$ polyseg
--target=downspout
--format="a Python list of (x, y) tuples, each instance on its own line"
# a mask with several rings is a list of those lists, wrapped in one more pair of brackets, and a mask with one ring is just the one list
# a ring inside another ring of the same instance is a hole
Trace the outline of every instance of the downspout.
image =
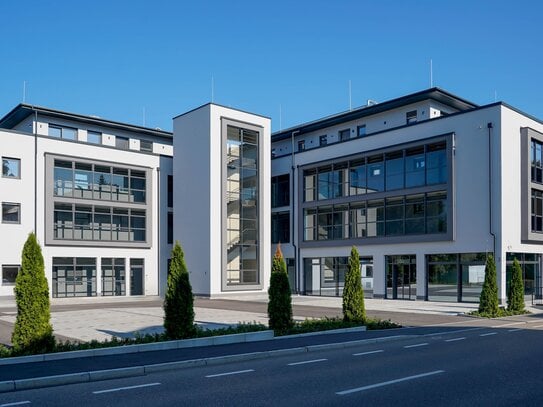
[(37, 238), (37, 167), (38, 163), (37, 156), (37, 141), (38, 119), (38, 113), (36, 109), (32, 108), (35, 112), (34, 131), (34, 232)]
[[(158, 269), (157, 282), (158, 293), (160, 297), (161, 296), (163, 289), (160, 283), (161, 279), (161, 248), (162, 250), (161, 241), (161, 233), (160, 235), (161, 227), (160, 229), (161, 221), (161, 209), (162, 201), (160, 193), (161, 192), (160, 165), (160, 161), (163, 157), (159, 155), (159, 165), (157, 168), (157, 204), (157, 209), (156, 207), (158, 221), (157, 222), (157, 269)], [(166, 217), (168, 217), (168, 208), (166, 211)]]
[(492, 209), (493, 208), (492, 201), (492, 154), (491, 156), (492, 151), (492, 147), (491, 138), (493, 126), (492, 122), (487, 122), (488, 136), (488, 159), (489, 189), (488, 194), (489, 192), (489, 233), (492, 237), (493, 241), (493, 255), (496, 262), (496, 237), (493, 231), (492, 224), (492, 218), (493, 214)]
[(298, 264), (299, 255), (297, 245), (296, 245), (294, 232), (295, 228), (294, 213), (295, 215), (295, 190), (294, 186), (295, 180), (295, 171), (294, 148), (295, 145), (294, 140), (295, 134), (299, 133), (299, 130), (291, 132), (291, 217), (290, 215), (291, 223), (291, 240), (294, 251), (295, 280), (296, 284), (295, 291), (298, 295), (300, 291), (301, 281)]

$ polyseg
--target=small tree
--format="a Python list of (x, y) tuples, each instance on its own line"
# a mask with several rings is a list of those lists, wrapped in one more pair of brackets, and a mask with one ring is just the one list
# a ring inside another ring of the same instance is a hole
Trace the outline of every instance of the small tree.
[(353, 322), (364, 322), (366, 319), (363, 288), (361, 282), (361, 271), (358, 250), (353, 245), (348, 264), (348, 269), (345, 278), (345, 283), (343, 291), (343, 300), (342, 304), (344, 321)]
[(193, 337), (195, 333), (193, 299), (192, 288), (189, 279), (189, 275), (184, 258), (184, 253), (178, 241), (177, 240), (172, 251), (171, 260), (167, 282), (167, 290), (163, 306), (165, 314), (164, 319), (164, 326), (167, 337), (174, 339), (180, 339)]
[(269, 298), (268, 307), (269, 327), (278, 333), (282, 333), (293, 327), (293, 323), (291, 297), (291, 293), (286, 266), (279, 244), (274, 256), (270, 280), (270, 286), (268, 290)]
[(15, 351), (19, 353), (42, 353), (52, 350), (55, 344), (52, 326), (50, 322), (50, 306), (48, 285), (45, 275), (44, 262), (40, 246), (34, 233), (30, 233), (24, 245), (22, 253), (21, 268), (16, 278), (15, 293), (17, 308), (17, 315), (12, 338), (12, 343)]
[(499, 308), (498, 301), (498, 292), (497, 287), (496, 266), (493, 257), (490, 253), (487, 257), (485, 269), (485, 277), (482, 290), (480, 295), (479, 312), (493, 316), (497, 316)]
[(513, 264), (512, 271), (512, 276), (510, 284), (510, 288), (508, 294), (508, 310), (515, 312), (522, 313), (525, 311), (524, 292), (524, 285), (522, 275), (522, 270), (519, 263), (515, 257)]

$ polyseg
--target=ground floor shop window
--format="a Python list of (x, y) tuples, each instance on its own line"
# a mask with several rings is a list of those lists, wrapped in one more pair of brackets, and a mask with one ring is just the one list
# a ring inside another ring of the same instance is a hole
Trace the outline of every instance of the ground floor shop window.
[(398, 299), (415, 300), (417, 292), (416, 289), (416, 255), (394, 255), (392, 256), (386, 256), (386, 298), (391, 299)]
[(461, 302), (478, 302), (484, 281), (484, 274), (486, 258), (486, 253), (466, 253), (462, 254), (436, 254), (426, 256), (427, 266), (427, 300), (432, 301)]
[(126, 277), (125, 258), (101, 258), (102, 278), (102, 296), (122, 296), (126, 295)]
[(52, 285), (53, 297), (89, 297), (96, 296), (96, 258), (78, 257), (79, 258), (67, 257), (53, 257)]
[(512, 277), (512, 267), (515, 257), (520, 264), (522, 270), (524, 285), (525, 300), (530, 301), (533, 299), (542, 299), (541, 267), (541, 254), (525, 253), (507, 253), (506, 254), (506, 293), (509, 293), (511, 277)]
[[(332, 296), (342, 296), (345, 280), (345, 275), (348, 269), (348, 261), (349, 257), (340, 257), (304, 258), (304, 294), (309, 295)], [(360, 257), (361, 271), (361, 283), (364, 290), (364, 297), (373, 297), (373, 257)]]
[(130, 289), (131, 287), (130, 294), (133, 295), (144, 295), (144, 259), (130, 259)]

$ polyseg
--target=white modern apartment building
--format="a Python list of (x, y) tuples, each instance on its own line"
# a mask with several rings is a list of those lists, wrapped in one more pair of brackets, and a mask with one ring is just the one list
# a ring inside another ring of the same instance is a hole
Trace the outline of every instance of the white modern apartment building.
[(355, 245), (361, 254), (363, 286), (368, 297), (444, 301), (478, 301), (484, 277), (484, 265), (487, 254), (493, 253), (497, 263), (499, 296), (505, 302), (513, 258), (517, 258), (522, 266), (527, 298), (542, 298), (541, 274), (543, 247), (543, 122), (501, 102), (479, 106), (437, 88), (424, 91), (327, 117), (272, 134), (272, 243), (280, 242), (289, 267), (290, 283), (298, 292), (310, 295), (341, 296), (350, 248)]
[[(0, 201), (3, 209), (0, 227), (0, 263), (1, 271), (0, 296), (11, 296), (21, 261), (21, 251), (28, 234), (35, 231), (42, 248), (51, 297), (76, 297), (162, 295), (166, 285), (168, 262), (173, 241), (178, 240), (185, 246), (186, 257), (196, 294), (213, 295), (250, 289), (260, 291), (267, 289), (265, 270), (269, 270), (269, 258), (262, 254), (269, 252), (269, 217), (263, 217), (269, 203), (269, 141), (270, 119), (210, 104), (182, 117), (191, 117), (190, 123), (181, 117), (175, 122), (184, 135), (24, 104), (20, 104), (0, 120), (0, 154), (3, 166), (0, 181)], [(242, 185), (243, 199), (238, 196), (238, 209), (227, 207), (225, 197), (237, 193), (229, 185), (236, 182)], [(247, 236), (250, 221), (240, 217), (240, 213), (251, 214), (252, 235)], [(174, 157), (174, 140), (184, 140), (189, 151), (177, 142), (178, 155)], [(226, 238), (237, 248), (229, 251), (226, 245)], [(173, 213), (181, 214), (175, 228)], [(194, 116), (207, 109), (213, 114)], [(203, 259), (213, 259), (213, 264), (205, 263)], [(236, 128), (240, 137), (231, 136)]]

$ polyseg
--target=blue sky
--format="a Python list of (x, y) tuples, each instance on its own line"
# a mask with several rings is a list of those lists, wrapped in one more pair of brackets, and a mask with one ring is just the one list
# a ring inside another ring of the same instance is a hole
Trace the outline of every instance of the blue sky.
[(430, 87), (430, 58), (433, 62), (433, 84), (476, 103), (484, 104), (502, 100), (543, 120), (543, 26), (540, 22), (543, 8), (537, 1), (463, 0), (439, 2), (422, 0), (412, 1), (254, 1), (102, 1), (0, 1), (0, 117), (23, 100), (23, 81), (26, 81), (26, 103), (142, 125), (144, 108), (146, 126), (172, 130), (172, 117), (211, 100), (211, 82), (214, 77), (214, 102), (269, 116), (274, 131), (349, 109), (349, 81), (351, 81), (353, 107), (365, 104), (368, 99), (382, 101)]

